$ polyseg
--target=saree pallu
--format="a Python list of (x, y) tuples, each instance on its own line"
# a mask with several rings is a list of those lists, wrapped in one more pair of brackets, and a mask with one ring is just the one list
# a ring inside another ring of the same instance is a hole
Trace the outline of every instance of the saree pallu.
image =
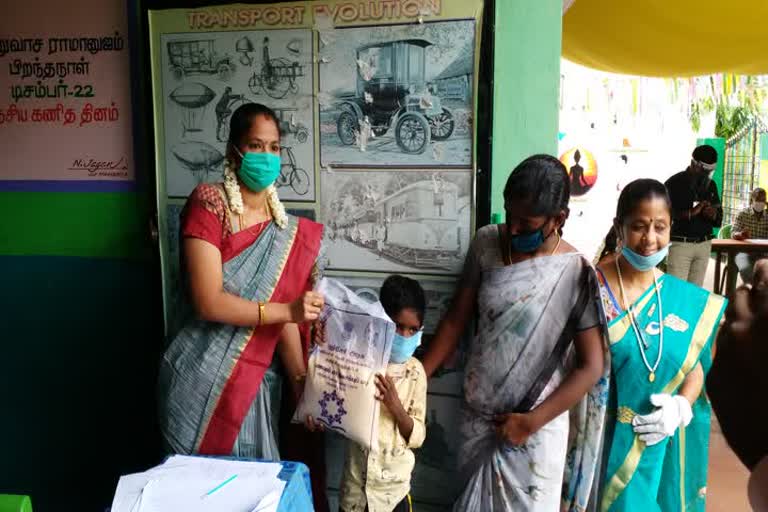
[[(726, 299), (667, 274), (659, 280), (663, 315), (664, 345), (660, 363), (656, 370), (654, 383), (649, 381), (649, 372), (642, 359), (637, 338), (625, 311), (609, 323), (609, 337), (613, 371), (605, 443), (606, 463), (600, 507), (602, 511), (705, 511), (707, 461), (711, 409), (704, 392), (692, 407), (693, 419), (687, 427), (678, 429), (675, 435), (653, 446), (646, 446), (634, 433), (631, 422), (634, 416), (648, 414), (655, 409), (650, 402), (651, 393), (675, 394), (689, 373), (701, 362), (705, 375), (711, 365), (711, 345), (726, 304)], [(638, 326), (651, 347), (645, 351), (649, 364), (656, 360), (659, 348), (659, 326), (656, 296), (652, 285), (633, 305)]]
[[(466, 484), (453, 509), (458, 512), (553, 511), (560, 509), (568, 445), (569, 419), (567, 411), (532, 435), (523, 446), (511, 446), (498, 439), (492, 417), (498, 414), (527, 411), (542, 401), (556, 389), (570, 370), (573, 333), (605, 324), (594, 272), (587, 261), (577, 253), (536, 258), (504, 267), (491, 268), (483, 271), (477, 299), (479, 312), (478, 333), (473, 341), (466, 370), (460, 431), (459, 470)], [(605, 401), (585, 402), (576, 440), (581, 446), (572, 451), (572, 479), (567, 485), (570, 503), (579, 502), (574, 496), (589, 495), (597, 459), (584, 454), (598, 452)], [(587, 426), (587, 417), (600, 419)], [(526, 405), (532, 395), (534, 400)]]
[[(174, 338), (161, 361), (159, 384), (160, 427), (165, 443), (173, 452), (239, 456), (278, 459), (277, 429), (280, 377), (273, 362), (274, 352), (283, 324), (246, 328), (192, 319)], [(322, 225), (288, 215), (288, 226), (282, 230), (271, 222), (255, 240), (223, 263), (223, 283), (225, 291), (252, 301), (275, 302), (291, 302), (311, 286), (310, 276), (318, 258), (322, 233)], [(303, 342), (306, 356), (308, 338), (304, 331)]]

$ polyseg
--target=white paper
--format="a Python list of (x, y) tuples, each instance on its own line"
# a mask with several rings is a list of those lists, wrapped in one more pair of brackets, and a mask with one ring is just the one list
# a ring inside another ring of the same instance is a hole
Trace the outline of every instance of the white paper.
[(184, 472), (181, 474), (167, 475), (159, 479), (150, 481), (144, 489), (141, 502), (140, 512), (164, 512), (177, 511), (200, 512), (250, 512), (261, 503), (264, 497), (270, 494), (279, 483), (277, 479), (265, 479), (259, 476), (249, 475), (239, 475), (209, 495), (207, 493), (232, 476), (221, 475), (221, 478), (198, 476), (191, 473)]
[(279, 484), (268, 494), (264, 497), (256, 508), (254, 508), (252, 512), (277, 512), (282, 494), (287, 483), (283, 481), (279, 481)]
[[(214, 511), (221, 512), (250, 512), (261, 505), (265, 497), (273, 497), (279, 488), (278, 503), (285, 483), (277, 478), (281, 468), (280, 464), (249, 461), (237, 461), (200, 457), (176, 455), (168, 458), (165, 463), (145, 472), (123, 476), (118, 483), (111, 510), (113, 512), (164, 512), (174, 510), (182, 510), (194, 512)], [(209, 496), (204, 495), (234, 475), (238, 476)]]

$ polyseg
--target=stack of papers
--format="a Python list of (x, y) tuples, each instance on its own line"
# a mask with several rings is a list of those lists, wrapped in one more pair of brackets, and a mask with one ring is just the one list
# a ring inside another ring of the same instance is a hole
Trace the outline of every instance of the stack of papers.
[(176, 511), (197, 512), (276, 512), (286, 483), (277, 477), (281, 470), (280, 463), (230, 460), (178, 455), (170, 457), (161, 465), (144, 472), (124, 476), (120, 478), (110, 512), (172, 512)]

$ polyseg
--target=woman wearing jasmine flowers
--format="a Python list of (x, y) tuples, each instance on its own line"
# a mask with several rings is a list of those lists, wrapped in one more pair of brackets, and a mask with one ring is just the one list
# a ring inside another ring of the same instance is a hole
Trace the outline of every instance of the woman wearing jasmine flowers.
[[(182, 214), (183, 264), (186, 271), (187, 290), (196, 315), (188, 320), (169, 346), (161, 363), (159, 383), (160, 422), (164, 443), (171, 452), (226, 455), (277, 460), (281, 455), (278, 449), (278, 418), (281, 402), (281, 375), (284, 371), (291, 386), (283, 405), (297, 401), (303, 387), (309, 338), (309, 323), (316, 320), (324, 302), (322, 296), (311, 291), (320, 271), (318, 263), (323, 227), (318, 223), (287, 215), (273, 184), (280, 172), (280, 127), (274, 111), (262, 105), (250, 103), (239, 107), (232, 115), (226, 153), (223, 184), (202, 184), (192, 192)], [(306, 434), (283, 445), (294, 450), (288, 458), (304, 460), (311, 468), (317, 510), (326, 510), (321, 452), (311, 453)]]

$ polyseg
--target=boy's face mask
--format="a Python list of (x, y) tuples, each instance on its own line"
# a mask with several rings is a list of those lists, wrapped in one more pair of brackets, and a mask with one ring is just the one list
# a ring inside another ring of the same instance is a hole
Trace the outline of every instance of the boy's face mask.
[(422, 331), (420, 330), (408, 338), (395, 332), (390, 358), (390, 362), (400, 364), (404, 363), (412, 356), (416, 349), (421, 343)]

